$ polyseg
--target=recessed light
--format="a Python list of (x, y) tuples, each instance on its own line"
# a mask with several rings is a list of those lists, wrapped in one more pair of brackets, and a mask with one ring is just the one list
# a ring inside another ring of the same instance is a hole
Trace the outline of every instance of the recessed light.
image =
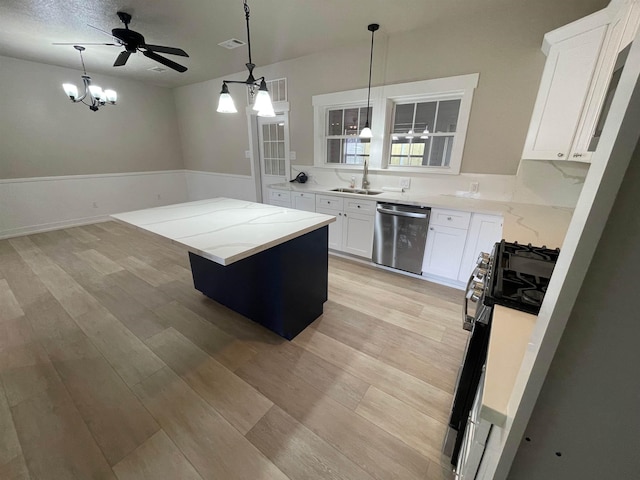
[(227, 49), (233, 49), (242, 46), (246, 44), (246, 42), (233, 38), (217, 44)]

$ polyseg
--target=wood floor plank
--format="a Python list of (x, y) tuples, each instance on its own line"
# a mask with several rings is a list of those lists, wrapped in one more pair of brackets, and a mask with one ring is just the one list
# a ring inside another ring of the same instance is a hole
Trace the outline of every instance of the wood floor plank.
[(58, 349), (55, 354), (50, 355), (52, 362), (89, 429), (110, 465), (116, 464), (159, 430), (159, 426), (95, 347), (86, 339), (82, 339), (64, 349)]
[(33, 478), (46, 480), (87, 479), (116, 479), (107, 462), (62, 384), (59, 384), (42, 392), (38, 395), (22, 402), (11, 409), (27, 466)]
[(93, 249), (85, 250), (85, 251), (74, 253), (101, 274), (108, 275), (123, 270), (123, 267), (117, 263)]
[(332, 446), (278, 407), (274, 406), (247, 435), (248, 439), (256, 446), (277, 466), (292, 480), (306, 479), (350, 480), (372, 480), (371, 476), (343, 455)]
[(165, 323), (167, 327), (172, 327), (223, 365), (233, 371), (253, 357), (256, 353), (254, 349), (213, 325), (192, 311), (178, 303), (174, 301), (159, 308), (154, 311)]
[(8, 462), (4, 464), (0, 465), (0, 478), (4, 480), (30, 480), (31, 478), (22, 453), (12, 459)]
[(146, 307), (135, 298), (117, 285), (110, 285), (110, 286), (94, 290), (92, 294), (100, 303), (135, 335), (140, 339), (144, 340), (162, 331), (166, 328), (161, 319), (150, 309)]
[(72, 227), (65, 230), (68, 234), (77, 240), (84, 243), (90, 243), (94, 242), (99, 241), (99, 238), (93, 235), (81, 227)]
[(155, 268), (133, 256), (129, 256), (122, 259), (118, 260), (119, 264), (134, 275), (145, 281), (154, 287), (158, 287), (159, 285), (173, 281), (174, 279)]
[(14, 295), (6, 279), (0, 279), (0, 322), (14, 319), (23, 316), (24, 313), (18, 301)]
[(137, 449), (112, 468), (119, 480), (140, 480), (144, 479), (153, 480), (202, 480), (202, 478), (166, 434), (163, 430), (160, 430)]
[(5, 245), (2, 255), (0, 255), (0, 271), (11, 289), (13, 294), (23, 310), (30, 304), (49, 292), (46, 287), (38, 277), (11, 246), (8, 240), (0, 242), (0, 244)]
[(260, 479), (287, 480), (286, 476), (253, 445), (174, 373), (166, 367), (134, 387), (136, 393), (148, 409), (161, 425), (163, 429), (191, 463), (200, 472), (206, 472), (206, 478), (243, 479)]
[[(12, 462), (18, 457), (22, 457), (22, 451), (13, 421), (12, 415), (2, 386), (0, 383), (0, 473), (4, 466)], [(1, 476), (0, 478), (6, 478)]]
[(122, 378), (127, 385), (131, 386), (136, 384), (153, 374), (164, 366), (163, 362), (139, 339), (121, 323), (106, 309), (100, 307), (91, 310), (76, 318), (75, 321)]
[(442, 457), (441, 453), (442, 441), (446, 432), (446, 424), (426, 415), (392, 396), (372, 386), (365, 395), (356, 409), (357, 413), (391, 434), (433, 461), (446, 464), (447, 460)]
[(117, 285), (135, 298), (146, 307), (153, 310), (170, 302), (173, 299), (162, 291), (155, 288), (143, 280), (137, 277), (130, 272), (125, 270), (109, 275), (109, 277)]
[(237, 371), (239, 375), (260, 391), (282, 409), (342, 453), (353, 462), (372, 476), (380, 480), (397, 479), (422, 479), (428, 466), (429, 461), (410, 447), (341, 404), (324, 395), (311, 384), (294, 374), (271, 368), (261, 358), (257, 357)]
[(326, 360), (369, 383), (393, 395), (422, 412), (432, 416), (438, 420), (447, 421), (448, 417), (447, 412), (452, 400), (451, 394), (447, 393), (381, 361), (341, 343), (313, 329), (307, 329), (297, 336), (292, 342), (320, 356)]
[(274, 404), (236, 375), (212, 358), (173, 328), (169, 328), (149, 339), (147, 343), (156, 354), (195, 391), (229, 422), (243, 434), (248, 432)]

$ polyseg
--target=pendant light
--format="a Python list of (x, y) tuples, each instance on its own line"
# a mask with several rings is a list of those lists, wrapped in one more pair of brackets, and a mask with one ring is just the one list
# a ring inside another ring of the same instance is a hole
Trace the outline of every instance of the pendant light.
[(244, 81), (223, 80), (222, 89), (220, 93), (219, 102), (217, 112), (222, 113), (236, 113), (237, 110), (228, 89), (228, 84), (238, 83), (247, 85), (251, 99), (255, 98), (253, 108), (260, 117), (274, 117), (275, 113), (273, 107), (264, 76), (257, 79), (254, 78), (253, 73), (255, 66), (252, 62), (251, 51), (251, 43), (249, 22), (250, 10), (246, 0), (244, 0), (244, 6), (247, 34), (247, 39), (249, 62), (245, 64), (249, 72), (248, 78)]
[(367, 114), (365, 126), (360, 134), (360, 138), (372, 138), (372, 132), (369, 123), (370, 92), (371, 88), (372, 66), (373, 53), (374, 39), (374, 34), (379, 28), (379, 24), (369, 24), (367, 28), (371, 33), (370, 65), (369, 72), (368, 94), (367, 99)]

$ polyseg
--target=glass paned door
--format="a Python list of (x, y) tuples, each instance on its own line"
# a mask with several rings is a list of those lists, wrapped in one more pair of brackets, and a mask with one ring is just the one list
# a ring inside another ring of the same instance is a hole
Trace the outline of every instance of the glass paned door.
[(261, 176), (261, 180), (263, 199), (268, 198), (267, 186), (271, 184), (280, 183), (287, 181), (287, 173), (289, 170), (289, 165), (288, 156), (289, 152), (288, 137), (288, 126), (284, 115), (278, 115), (275, 117), (258, 117), (258, 134)]

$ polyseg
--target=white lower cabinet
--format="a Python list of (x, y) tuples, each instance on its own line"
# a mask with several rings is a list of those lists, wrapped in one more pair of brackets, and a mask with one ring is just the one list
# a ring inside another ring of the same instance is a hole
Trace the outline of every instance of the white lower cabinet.
[(458, 277), (459, 281), (465, 282), (469, 279), (472, 272), (476, 265), (476, 262), (481, 252), (491, 253), (493, 246), (502, 239), (503, 221), (502, 216), (475, 213), (472, 214), (466, 242)]
[(312, 193), (300, 192), (292, 192), (292, 205), (294, 209), (302, 210), (306, 211), (315, 212), (316, 210), (316, 195)]
[(467, 237), (467, 231), (471, 215), (471, 213), (440, 209), (432, 209), (431, 212), (422, 270), (426, 274), (457, 280)]
[(376, 201), (359, 200), (327, 195), (316, 195), (316, 212), (336, 216), (336, 222), (329, 224), (329, 248), (362, 257), (371, 259), (373, 244), (373, 238)]
[(287, 191), (280, 190), (274, 189), (269, 189), (269, 193), (268, 204), (273, 205), (290, 208), (292, 207), (291, 198), (291, 192)]

